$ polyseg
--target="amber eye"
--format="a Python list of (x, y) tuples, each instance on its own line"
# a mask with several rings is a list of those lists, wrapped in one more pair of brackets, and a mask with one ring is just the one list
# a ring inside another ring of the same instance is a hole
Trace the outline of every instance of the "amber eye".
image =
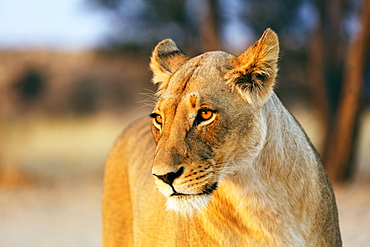
[(162, 116), (156, 113), (152, 113), (151, 115), (150, 113), (150, 117), (154, 120), (153, 121), (154, 126), (158, 129), (161, 129), (162, 123), (163, 125), (163, 120)]
[(199, 110), (195, 120), (193, 124), (193, 126), (201, 126), (206, 125), (211, 123), (215, 120), (216, 116), (216, 115), (215, 111), (204, 108)]
[(208, 110), (201, 110), (200, 113), (200, 118), (204, 121), (211, 119), (214, 113), (212, 111)]
[(162, 125), (163, 121), (162, 117), (160, 115), (156, 115), (155, 118), (154, 118), (157, 124)]

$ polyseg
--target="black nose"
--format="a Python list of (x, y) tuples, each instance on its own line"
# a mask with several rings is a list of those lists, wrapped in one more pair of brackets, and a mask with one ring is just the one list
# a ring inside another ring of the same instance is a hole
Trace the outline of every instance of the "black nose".
[(174, 180), (182, 175), (184, 170), (184, 167), (182, 167), (176, 172), (171, 172), (164, 175), (160, 175), (152, 174), (155, 176), (160, 179), (164, 182), (170, 185), (172, 185), (172, 184)]

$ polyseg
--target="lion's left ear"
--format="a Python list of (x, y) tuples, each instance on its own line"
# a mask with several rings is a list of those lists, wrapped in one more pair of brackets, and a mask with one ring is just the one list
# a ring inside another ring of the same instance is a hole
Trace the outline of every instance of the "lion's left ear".
[(276, 33), (270, 29), (266, 29), (260, 39), (241, 55), (235, 58), (231, 63), (232, 70), (228, 72), (225, 76), (227, 83), (234, 86), (250, 104), (255, 104), (261, 106), (268, 98), (272, 93), (277, 71), (277, 65), (279, 50), (279, 42)]
[(153, 77), (152, 80), (154, 84), (159, 84), (158, 92), (162, 92), (166, 88), (170, 77), (188, 58), (183, 52), (179, 49), (174, 41), (170, 39), (166, 39), (157, 44), (152, 54), (150, 63), (150, 67), (153, 73)]

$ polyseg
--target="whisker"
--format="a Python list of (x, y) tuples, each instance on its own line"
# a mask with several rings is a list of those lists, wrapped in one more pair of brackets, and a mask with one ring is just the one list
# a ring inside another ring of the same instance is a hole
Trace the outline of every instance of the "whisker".
[(157, 101), (157, 96), (156, 98), (155, 92), (149, 89), (143, 89), (148, 92), (143, 92), (139, 94), (147, 97), (146, 98), (142, 100), (136, 102), (136, 104), (140, 104), (142, 105), (135, 109), (138, 110), (139, 110), (146, 107), (153, 108)]

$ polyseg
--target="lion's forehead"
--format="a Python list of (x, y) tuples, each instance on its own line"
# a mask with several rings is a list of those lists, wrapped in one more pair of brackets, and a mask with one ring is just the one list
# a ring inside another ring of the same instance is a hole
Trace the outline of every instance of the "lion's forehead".
[(191, 90), (203, 88), (203, 90), (210, 89), (214, 86), (214, 83), (219, 83), (224, 80), (223, 75), (228, 71), (230, 60), (234, 57), (228, 53), (220, 52), (208, 52), (201, 55), (191, 59), (182, 65), (174, 74), (171, 78), (169, 82), (167, 90), (164, 93), (165, 96), (181, 97), (184, 93), (188, 93), (190, 89)]
[(226, 84), (224, 78), (224, 74), (229, 70), (228, 65), (233, 56), (224, 52), (207, 52), (188, 61), (176, 71), (170, 80), (167, 88), (158, 100), (157, 107), (164, 109), (167, 108), (177, 108), (180, 103), (183, 102), (188, 105), (195, 107), (202, 103), (212, 103), (212, 99), (217, 98), (219, 93), (224, 94), (225, 89), (230, 88)]

